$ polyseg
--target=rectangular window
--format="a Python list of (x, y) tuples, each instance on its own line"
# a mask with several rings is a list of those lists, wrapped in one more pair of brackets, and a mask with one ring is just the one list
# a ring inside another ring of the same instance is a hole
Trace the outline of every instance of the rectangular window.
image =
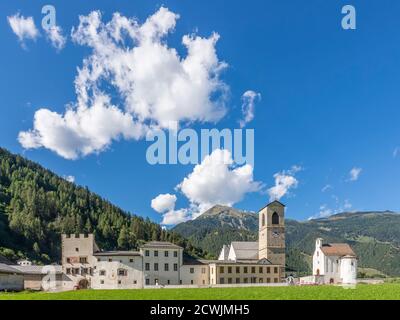
[(149, 285), (150, 283), (150, 279), (146, 279), (145, 281), (146, 285)]
[(121, 284), (122, 283), (121, 280), (118, 280), (118, 284)]
[(77, 246), (75, 249), (76, 252), (79, 252), (79, 248)]
[(79, 275), (80, 273), (80, 269), (79, 268), (75, 268), (74, 271), (74, 273)]
[(79, 260), (81, 264), (87, 264), (87, 257), (80, 257)]
[(267, 272), (269, 275), (270, 271), (270, 267), (267, 267)]
[(232, 273), (232, 267), (228, 267), (228, 272), (229, 274)]
[(158, 271), (159, 268), (157, 267), (159, 267), (158, 263), (154, 263), (154, 271)]
[(263, 273), (263, 267), (259, 267), (259, 273)]
[(146, 271), (150, 271), (150, 263), (146, 263), (145, 265), (145, 269)]
[(167, 284), (169, 285), (170, 284), (170, 280), (167, 280)]
[(174, 271), (178, 271), (178, 264), (175, 263), (174, 266)]
[(169, 256), (169, 252), (167, 251), (165, 251), (164, 254), (165, 257), (168, 257)]
[(134, 262), (134, 259), (130, 259), (129, 262), (132, 263)]
[(169, 264), (167, 263), (165, 264), (164, 265), (164, 271), (169, 271)]
[(240, 272), (240, 267), (236, 267), (236, 273), (239, 274)]
[(118, 272), (118, 276), (126, 276), (127, 274), (126, 270), (123, 269), (119, 269)]
[(66, 269), (66, 274), (71, 274), (71, 269), (69, 268)]
[(133, 283), (134, 284), (136, 285), (137, 284), (137, 280), (134, 280)]
[(178, 257), (178, 252), (176, 251), (174, 251), (174, 256), (175, 258)]
[(190, 273), (193, 274), (194, 274), (195, 271), (194, 268), (190, 268)]
[(104, 284), (104, 280), (102, 280), (101, 279), (100, 284)]
[(202, 268), (201, 270), (202, 274), (205, 274), (206, 272), (206, 268)]
[(225, 283), (224, 278), (220, 278), (220, 284), (224, 284)]
[(244, 273), (247, 274), (248, 272), (248, 267), (244, 267)]
[(270, 283), (271, 281), (271, 279), (269, 278), (267, 278), (267, 283)]
[(205, 285), (205, 280), (202, 280), (203, 285)]
[(228, 278), (228, 284), (232, 284), (232, 278)]
[(254, 273), (256, 272), (256, 268), (254, 267), (251, 268), (251, 273), (255, 274)]
[(248, 283), (248, 278), (244, 278), (244, 283)]
[(150, 256), (150, 254), (149, 250), (145, 250), (145, 256), (148, 257)]
[(106, 274), (106, 270), (100, 270), (100, 276), (105, 276)]
[(191, 279), (191, 285), (195, 284), (194, 283), (193, 279), (192, 281)]
[(158, 250), (155, 250), (154, 252), (154, 256), (157, 257), (158, 257)]
[(66, 258), (66, 262), (69, 263), (71, 263), (71, 259), (70, 258)]
[(274, 267), (274, 273), (278, 273), (278, 267)]
[(239, 284), (240, 282), (240, 278), (236, 278), (236, 283)]
[(274, 278), (274, 283), (278, 283), (278, 278)]
[(82, 275), (84, 275), (88, 274), (88, 268), (83, 268), (82, 271)]
[(109, 257), (108, 262), (112, 262), (114, 260), (110, 258)]

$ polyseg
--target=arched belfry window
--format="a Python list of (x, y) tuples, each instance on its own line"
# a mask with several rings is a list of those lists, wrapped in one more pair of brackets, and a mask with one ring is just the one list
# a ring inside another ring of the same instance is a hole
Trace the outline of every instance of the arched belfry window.
[(262, 218), (261, 216), (262, 222), (262, 226), (265, 226), (265, 214), (262, 214)]
[(279, 216), (275, 211), (272, 216), (272, 224), (275, 225), (279, 224)]

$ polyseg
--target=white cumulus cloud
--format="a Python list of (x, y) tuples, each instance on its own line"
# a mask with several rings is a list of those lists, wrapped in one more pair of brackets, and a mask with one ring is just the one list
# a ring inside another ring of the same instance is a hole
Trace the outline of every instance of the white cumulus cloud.
[(64, 179), (69, 182), (74, 183), (75, 181), (75, 177), (71, 175), (66, 175), (68, 176), (63, 176)]
[(298, 181), (295, 177), (296, 173), (303, 169), (299, 166), (293, 166), (290, 170), (279, 172), (274, 175), (275, 185), (267, 190), (268, 194), (270, 198), (270, 201), (279, 200), (284, 196), (292, 189), (298, 187)]
[(351, 169), (349, 173), (349, 178), (348, 180), (352, 182), (357, 181), (359, 178), (362, 171), (362, 168), (355, 167)]
[[(100, 11), (94, 11), (86, 16), (80, 16), (80, 25), (71, 32), (74, 43), (91, 48), (92, 54), (84, 59), (75, 79), (77, 102), (69, 106), (64, 114), (59, 114), (46, 109), (37, 110), (33, 129), (19, 134), (19, 140), (23, 147), (28, 148), (45, 147), (68, 159), (103, 151), (116, 139), (140, 139), (152, 128), (168, 128), (171, 121), (181, 122), (186, 121), (216, 122), (226, 114), (225, 104), (228, 86), (220, 80), (220, 74), (227, 65), (217, 58), (216, 44), (220, 36), (215, 33), (206, 38), (195, 35), (185, 35), (181, 41), (187, 52), (186, 56), (180, 56), (177, 50), (168, 46), (166, 38), (169, 33), (173, 32), (179, 16), (166, 8), (162, 7), (141, 25), (137, 20), (115, 13), (111, 21), (107, 23), (102, 22)], [(115, 101), (111, 102), (111, 95)]]
[(173, 210), (175, 208), (175, 204), (177, 200), (177, 199), (176, 195), (166, 194), (160, 194), (160, 195), (153, 199), (151, 203), (151, 207), (156, 211), (159, 213), (163, 213), (167, 211)]
[(192, 173), (185, 177), (181, 184), (178, 185), (178, 189), (188, 198), (191, 203), (199, 208), (200, 213), (217, 204), (231, 206), (242, 200), (245, 194), (251, 192), (259, 191), (261, 187), (260, 183), (253, 180), (253, 167), (249, 164), (235, 168), (230, 152), (226, 150), (217, 149), (210, 155), (205, 157), (201, 164), (196, 165)]
[[(245, 194), (260, 191), (262, 184), (253, 180), (253, 167), (250, 165), (236, 166), (229, 151), (225, 150), (217, 149), (210, 155), (206, 156), (202, 162), (194, 167), (193, 171), (176, 187), (188, 200), (190, 204), (188, 208), (175, 210), (175, 201), (173, 206), (169, 206), (167, 211), (166, 205), (159, 205), (168, 212), (164, 215), (163, 224), (176, 224), (177, 221), (181, 222), (198, 217), (202, 213), (217, 204), (231, 206), (242, 200)], [(156, 211), (160, 212), (158, 204), (172, 203), (171, 195), (166, 196), (158, 197), (152, 200), (157, 200), (155, 206), (151, 205)]]
[(61, 27), (57, 26), (53, 26), (47, 29), (46, 28), (46, 33), (47, 37), (50, 41), (54, 48), (55, 48), (59, 51), (63, 49), (65, 46), (67, 41), (65, 36), (63, 36)]
[(10, 17), (9, 15), (7, 18), (8, 22), (12, 30), (16, 35), (21, 43), (23, 44), (24, 40), (27, 39), (35, 40), (39, 35), (39, 32), (35, 25), (35, 23), (33, 17), (26, 17), (22, 16), (18, 13)]
[(261, 94), (255, 92), (251, 90), (247, 90), (242, 96), (242, 109), (243, 119), (239, 121), (240, 126), (241, 128), (245, 127), (247, 123), (251, 122), (254, 118), (255, 114), (255, 103), (260, 100), (261, 100)]

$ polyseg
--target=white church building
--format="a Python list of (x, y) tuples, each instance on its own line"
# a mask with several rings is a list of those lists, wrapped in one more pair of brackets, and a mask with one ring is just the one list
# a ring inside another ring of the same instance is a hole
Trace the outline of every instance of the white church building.
[(315, 249), (313, 256), (313, 273), (312, 277), (306, 277), (301, 280), (303, 283), (307, 282), (311, 282), (319, 284), (356, 284), (357, 272), (357, 257), (351, 247), (345, 243), (324, 243), (323, 238), (317, 238)]

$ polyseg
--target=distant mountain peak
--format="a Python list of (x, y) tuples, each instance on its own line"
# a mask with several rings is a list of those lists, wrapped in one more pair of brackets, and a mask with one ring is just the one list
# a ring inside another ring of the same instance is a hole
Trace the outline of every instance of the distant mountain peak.
[(198, 219), (205, 218), (214, 217), (227, 218), (225, 217), (239, 218), (243, 218), (247, 215), (255, 215), (255, 213), (241, 210), (233, 208), (228, 206), (222, 205), (217, 204), (212, 207), (199, 216)]

